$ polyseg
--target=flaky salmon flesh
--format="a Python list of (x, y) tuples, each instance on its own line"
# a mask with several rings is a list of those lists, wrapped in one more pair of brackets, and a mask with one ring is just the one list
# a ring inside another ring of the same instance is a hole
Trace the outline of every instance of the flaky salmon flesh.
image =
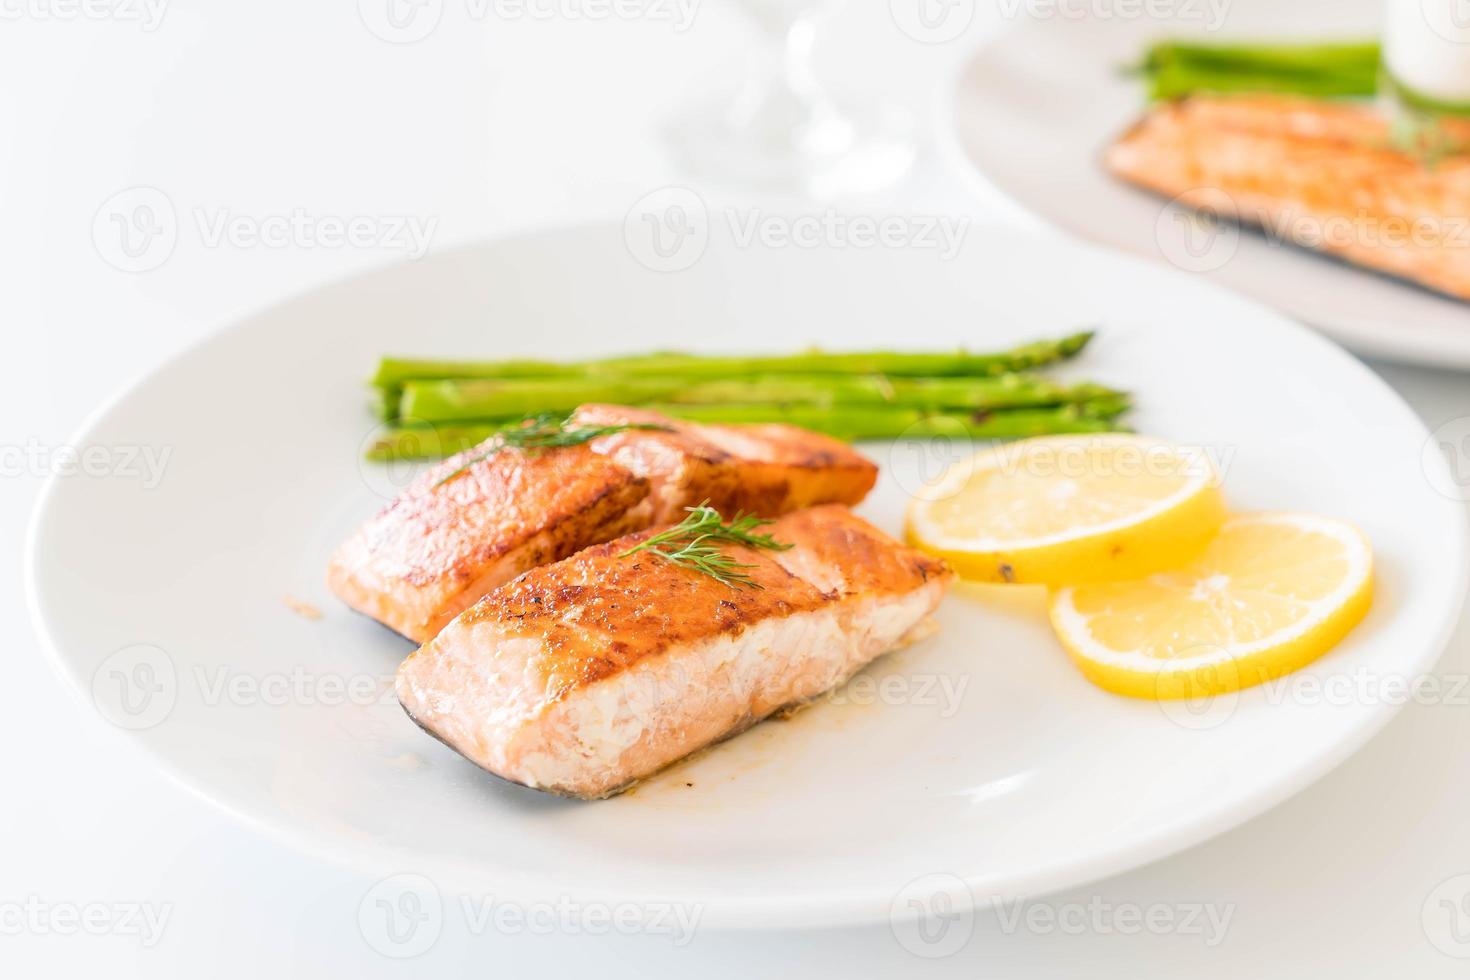
[[(1159, 105), (1105, 152), (1105, 166), (1118, 177), (1189, 206), (1265, 230), (1273, 238), (1328, 254), (1368, 269), (1401, 278), (1461, 300), (1470, 300), (1470, 157), (1461, 152), (1428, 159), (1394, 148), (1388, 121), (1369, 106), (1271, 96), (1198, 97)], [(1447, 122), (1446, 139), (1470, 147), (1470, 123)]]
[(507, 448), (487, 454), (491, 441), (459, 454), (427, 472), (335, 552), (328, 569), (328, 586), (349, 605), (418, 643), (428, 639), (487, 592), (531, 568), (568, 557), (586, 547), (659, 524), (678, 522), (685, 508), (706, 502), (727, 516), (742, 512), (770, 518), (821, 502), (855, 504), (864, 498), (876, 481), (876, 465), (836, 439), (786, 425), (719, 426), (676, 421), (651, 412), (609, 405), (588, 405), (578, 410), (572, 425), (657, 424), (667, 431), (630, 430), (605, 436), (580, 446), (532, 450)]
[(625, 553), (654, 532), (646, 531), (586, 550), (566, 560), (534, 569), (485, 596), (401, 664), (396, 683), (399, 701), (415, 722), (478, 765), (515, 783), (581, 799), (609, 796), (695, 751), (738, 732), (785, 707), (802, 704), (841, 684), (875, 658), (925, 633), (953, 574), (944, 563), (893, 541), (838, 504), (787, 515), (765, 529), (789, 551), (727, 547), (758, 586), (735, 587), (646, 551)]

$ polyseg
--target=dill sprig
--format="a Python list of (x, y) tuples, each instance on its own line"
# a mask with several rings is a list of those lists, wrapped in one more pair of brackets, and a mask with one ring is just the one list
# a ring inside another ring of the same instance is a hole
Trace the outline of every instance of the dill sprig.
[(737, 561), (721, 551), (716, 545), (733, 543), (761, 549), (788, 550), (792, 544), (779, 542), (769, 535), (754, 533), (760, 528), (772, 522), (750, 515), (738, 514), (726, 524), (719, 512), (705, 503), (688, 509), (689, 515), (681, 523), (658, 533), (617, 556), (626, 557), (638, 552), (647, 550), (672, 563), (707, 575), (728, 586), (736, 588), (762, 588), (745, 571), (753, 566)]
[(475, 465), (508, 448), (535, 450), (576, 446), (603, 436), (631, 430), (645, 430), (668, 431), (668, 426), (652, 423), (631, 423), (596, 426), (570, 426), (570, 416), (558, 416), (548, 412), (528, 416), (497, 431), (492, 437), (494, 441), (485, 451), (467, 459), (462, 465), (438, 481), (436, 487), (451, 481)]

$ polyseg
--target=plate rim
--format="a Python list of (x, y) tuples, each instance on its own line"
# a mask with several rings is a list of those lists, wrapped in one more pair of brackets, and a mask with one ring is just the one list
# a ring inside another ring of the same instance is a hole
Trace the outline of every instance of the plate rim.
[[(193, 782), (189, 771), (149, 744), (108, 723), (89, 701), (83, 677), (75, 672), (44, 612), (42, 542), (63, 478), (53, 474), (45, 479), (29, 516), (22, 556), (26, 604), (31, 624), (53, 672), (95, 724), (118, 735), (174, 783), (255, 832), (307, 855), (365, 875), (391, 875), (396, 865), (434, 876), (437, 885), (483, 890), (485, 869), (467, 870), (392, 844), (354, 842), (292, 821), (275, 821)], [(1280, 773), (1253, 792), (1202, 817), (1179, 817), (1169, 829), (1138, 832), (1081, 860), (1069, 859), (1026, 872), (1029, 889), (998, 894), (984, 874), (958, 875), (968, 888), (977, 912), (1014, 898), (1034, 899), (1063, 890), (1077, 888), (1172, 857), (1245, 824), (1299, 794), (1352, 757), (1387, 725), (1403, 706), (1380, 702), (1367, 708), (1348, 736)], [(848, 888), (796, 894), (732, 895), (718, 893), (680, 895), (678, 902), (702, 908), (700, 926), (712, 931), (785, 930), (890, 924), (914, 918), (890, 908), (894, 892)], [(396, 263), (385, 262), (290, 292), (214, 324), (192, 342), (173, 351), (107, 396), (70, 435), (70, 444), (82, 444), (123, 402), (181, 361), (229, 336), (248, 330), (255, 321), (319, 293), (390, 273)], [(1189, 279), (1193, 288), (1218, 291), (1251, 306), (1286, 329), (1297, 332), (1370, 384), (1377, 386), (1412, 419), (1420, 435), (1430, 437), (1426, 424), (1393, 387), (1331, 340), (1268, 305), (1211, 281)], [(1450, 578), (1456, 600), (1445, 609), (1417, 669), (1431, 671), (1446, 650), (1465, 608), (1470, 582), (1470, 551), (1455, 549)], [(1129, 253), (1044, 229), (1039, 233), (996, 222), (985, 229), (992, 234), (1015, 235), (1041, 242), (1062, 237), (1064, 247), (1108, 261), (1141, 267), (1152, 275), (1183, 276)], [(595, 220), (554, 224), (466, 241), (436, 253), (442, 257), (529, 239), (615, 230), (617, 222)], [(496, 891), (527, 902), (567, 892), (547, 876), (496, 869)], [(668, 902), (668, 897), (578, 886), (575, 891), (584, 902)], [(1470, 512), (1452, 507), (1454, 530), (1460, 540), (1470, 539)]]

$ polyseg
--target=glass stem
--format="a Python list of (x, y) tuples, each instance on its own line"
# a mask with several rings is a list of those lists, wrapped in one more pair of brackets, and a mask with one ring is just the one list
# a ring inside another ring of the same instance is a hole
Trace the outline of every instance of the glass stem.
[(816, 101), (819, 96), (819, 88), (812, 68), (812, 56), (817, 27), (816, 18), (811, 16), (799, 16), (790, 25), (785, 35), (782, 61), (785, 84), (790, 90), (808, 101)]
[(761, 56), (764, 60), (734, 108), (734, 116), (736, 123), (760, 133), (763, 143), (786, 142), (814, 124), (819, 115), (822, 98), (811, 64), (818, 19), (808, 14), (800, 14), (793, 17), (760, 19), (765, 39)]

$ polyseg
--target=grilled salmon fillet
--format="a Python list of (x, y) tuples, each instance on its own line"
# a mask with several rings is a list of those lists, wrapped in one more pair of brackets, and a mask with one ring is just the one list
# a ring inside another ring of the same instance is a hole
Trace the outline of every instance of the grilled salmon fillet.
[(953, 575), (944, 563), (895, 542), (838, 504), (792, 513), (765, 529), (790, 551), (727, 548), (760, 588), (735, 587), (647, 552), (623, 553), (653, 532), (640, 532), (531, 571), (485, 596), (402, 664), (396, 682), (400, 703), (419, 725), (489, 772), (526, 786), (583, 799), (610, 795), (703, 747), (739, 732), (784, 707), (803, 703), (844, 682), (868, 662), (924, 632)]
[(427, 472), (337, 550), (328, 567), (328, 585), (346, 603), (416, 642), (428, 639), (485, 593), (531, 567), (566, 557), (587, 546), (648, 526), (652, 513), (648, 482), (584, 445), (541, 453), (505, 448), (448, 479), (479, 451), (475, 448), (451, 458)]
[(507, 448), (487, 455), (488, 442), (456, 455), (428, 472), (366, 524), (333, 555), (328, 570), (328, 586), (349, 605), (419, 643), (428, 639), (484, 594), (525, 571), (627, 533), (683, 518), (683, 509), (706, 501), (726, 515), (741, 511), (769, 517), (821, 502), (859, 503), (874, 484), (877, 467), (854, 450), (828, 437), (783, 425), (709, 426), (678, 422), (653, 413), (614, 406), (586, 406), (576, 418), (582, 424), (650, 423), (666, 426), (668, 431), (629, 430), (578, 446), (528, 451)]
[(667, 431), (627, 430), (592, 441), (593, 449), (649, 481), (656, 525), (682, 520), (685, 508), (707, 501), (723, 514), (744, 513), (770, 517), (822, 503), (858, 504), (873, 487), (877, 474), (876, 466), (845, 443), (828, 436), (785, 424), (719, 425), (678, 421), (648, 410), (594, 403), (580, 407), (573, 415), (574, 424), (597, 426), (626, 424), (663, 425)]
[[(1231, 97), (1195, 97), (1158, 106), (1106, 151), (1104, 163), (1113, 174), (1140, 187), (1264, 230), (1272, 237), (1341, 258), (1368, 269), (1405, 279), (1461, 300), (1470, 300), (1470, 155), (1450, 155), (1428, 163), (1391, 145), (1389, 121), (1368, 106), (1255, 95)], [(1470, 145), (1470, 126), (1451, 122), (1456, 136)]]

